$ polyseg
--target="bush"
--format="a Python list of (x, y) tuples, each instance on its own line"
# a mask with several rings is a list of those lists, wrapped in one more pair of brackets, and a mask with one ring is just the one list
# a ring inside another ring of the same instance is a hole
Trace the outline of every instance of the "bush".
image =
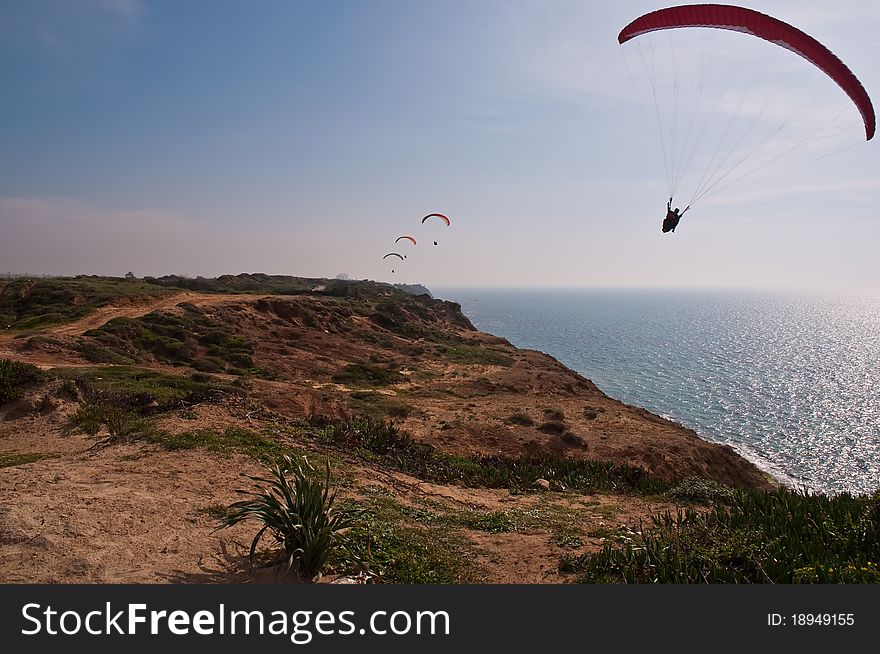
[(349, 385), (384, 386), (400, 383), (406, 379), (402, 374), (388, 367), (366, 363), (364, 364), (351, 364), (347, 366), (333, 376), (333, 381), (337, 383)]
[(580, 436), (568, 431), (567, 431), (560, 436), (562, 441), (570, 445), (582, 448), (586, 448), (587, 444), (585, 440)]
[(108, 442), (123, 441), (153, 433), (154, 429), (152, 423), (133, 412), (125, 408), (112, 404), (100, 402), (95, 403), (89, 402), (80, 406), (70, 420), (72, 424), (80, 428), (85, 433), (92, 436), (97, 435), (102, 426), (106, 426), (109, 435)]
[(565, 424), (559, 421), (552, 420), (544, 423), (538, 427), (538, 430), (544, 433), (554, 435), (563, 435), (567, 430)]
[(220, 529), (248, 520), (255, 520), (263, 525), (252, 540), (249, 556), (253, 563), (256, 548), (266, 531), (284, 548), (284, 573), (294, 569), (302, 579), (312, 580), (319, 575), (335, 551), (346, 546), (344, 531), (355, 525), (360, 513), (351, 509), (334, 509), (335, 494), (330, 494), (330, 468), (328, 463), (322, 479), (304, 456), (296, 461), (285, 455), (283, 462), (272, 466), (270, 478), (246, 476), (258, 485), (258, 491), (237, 490), (236, 492), (250, 498), (231, 504), (228, 508), (228, 515), (224, 517)]
[(517, 425), (522, 426), (530, 427), (534, 425), (534, 421), (531, 417), (526, 414), (522, 412), (516, 412), (507, 418), (507, 422)]
[(21, 397), (24, 387), (30, 384), (41, 383), (45, 378), (45, 373), (35, 366), (29, 364), (11, 360), (0, 360), (0, 405)]

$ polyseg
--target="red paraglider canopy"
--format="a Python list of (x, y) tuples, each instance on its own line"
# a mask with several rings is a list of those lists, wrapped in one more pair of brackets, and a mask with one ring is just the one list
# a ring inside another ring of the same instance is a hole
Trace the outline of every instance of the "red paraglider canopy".
[(451, 225), (450, 220), (447, 216), (439, 213), (432, 213), (427, 215), (423, 218), (421, 222), (424, 223), (428, 218), (433, 217), (437, 217), (443, 220), (447, 226)]
[(638, 18), (625, 27), (618, 36), (618, 41), (622, 44), (635, 37), (652, 31), (688, 27), (698, 27), (724, 29), (747, 33), (781, 46), (799, 55), (819, 68), (838, 84), (856, 105), (864, 121), (867, 140), (871, 139), (875, 132), (875, 114), (870, 98), (863, 86), (846, 65), (826, 47), (812, 37), (785, 22), (753, 10), (736, 6), (715, 4), (697, 4), (671, 7), (648, 13)]

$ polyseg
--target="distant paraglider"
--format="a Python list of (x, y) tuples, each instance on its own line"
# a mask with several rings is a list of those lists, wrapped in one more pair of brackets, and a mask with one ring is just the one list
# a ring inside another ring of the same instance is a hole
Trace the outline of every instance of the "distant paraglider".
[[(411, 242), (414, 247), (417, 243), (416, 239), (414, 237), (406, 235), (402, 235), (395, 240), (395, 243), (399, 243), (402, 240), (407, 240)], [(407, 258), (407, 255), (404, 255), (404, 259)]]
[[(395, 257), (399, 258), (402, 262), (405, 258), (405, 256), (400, 254), (396, 252), (391, 252), (389, 253), (388, 253), (382, 257), (383, 260), (388, 258), (389, 257)], [(394, 268), (390, 271), (395, 274), (395, 272)]]
[[(443, 221), (447, 226), (451, 226), (451, 221), (446, 215), (439, 213), (430, 213), (422, 218), (421, 222), (424, 224), (429, 218), (435, 217)], [(434, 240), (433, 245), (437, 246), (438, 244), (436, 240)]]
[[(448, 228), (451, 224), (451, 220), (447, 215), (440, 213), (429, 213), (420, 220), (422, 224), (428, 223), (429, 219), (433, 218), (443, 223)], [(395, 239), (395, 244), (399, 244), (403, 241), (408, 241), (413, 247), (417, 246), (417, 241), (416, 237), (408, 234), (402, 234)], [(385, 254), (382, 258), (383, 260), (395, 257), (402, 261), (407, 259), (408, 255), (401, 252), (393, 251)], [(433, 245), (437, 246), (438, 242), (433, 239)], [(396, 273), (396, 269), (391, 269), (392, 274)]]
[(422, 223), (425, 223), (429, 218), (433, 217), (437, 217), (444, 221), (447, 226), (450, 226), (451, 222), (449, 218), (443, 214), (437, 213), (431, 213), (422, 218)]

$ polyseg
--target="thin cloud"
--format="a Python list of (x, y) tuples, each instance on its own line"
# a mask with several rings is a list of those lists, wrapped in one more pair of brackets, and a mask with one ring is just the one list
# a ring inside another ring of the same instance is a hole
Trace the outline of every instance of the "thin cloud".
[(143, 12), (143, 6), (140, 0), (101, 0), (100, 4), (101, 8), (128, 22), (135, 22), (139, 19)]
[(58, 50), (62, 48), (63, 44), (62, 40), (52, 31), (46, 28), (40, 28), (37, 32), (37, 36), (43, 43), (52, 48)]

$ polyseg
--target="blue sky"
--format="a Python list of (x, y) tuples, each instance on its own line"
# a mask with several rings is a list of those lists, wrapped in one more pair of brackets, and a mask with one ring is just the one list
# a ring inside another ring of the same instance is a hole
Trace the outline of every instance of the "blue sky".
[[(617, 45), (616, 34), (630, 20), (661, 5), (648, 2), (524, 1), (150, 2), (135, 0), (5, 1), (0, 9), (0, 229), (0, 272), (210, 275), (249, 272), (365, 278), (443, 285), (501, 285), (803, 287), (846, 291), (880, 289), (878, 150), (873, 141), (815, 161), (816, 152), (712, 195), (688, 213), (674, 236), (659, 234), (667, 193), (655, 114), (636, 51)], [(748, 5), (795, 24), (822, 41), (849, 64), (871, 94), (880, 92), (880, 10), (874, 0), (844, 0), (834, 3), (781, 0)], [(843, 115), (836, 143), (844, 147), (859, 143), (860, 119), (841, 91), (794, 55), (777, 48), (789, 70), (785, 95), (791, 103), (826, 84), (824, 102)], [(420, 239), (394, 274), (382, 257), (402, 233)], [(434, 210), (451, 216), (452, 227), (418, 221)]]

